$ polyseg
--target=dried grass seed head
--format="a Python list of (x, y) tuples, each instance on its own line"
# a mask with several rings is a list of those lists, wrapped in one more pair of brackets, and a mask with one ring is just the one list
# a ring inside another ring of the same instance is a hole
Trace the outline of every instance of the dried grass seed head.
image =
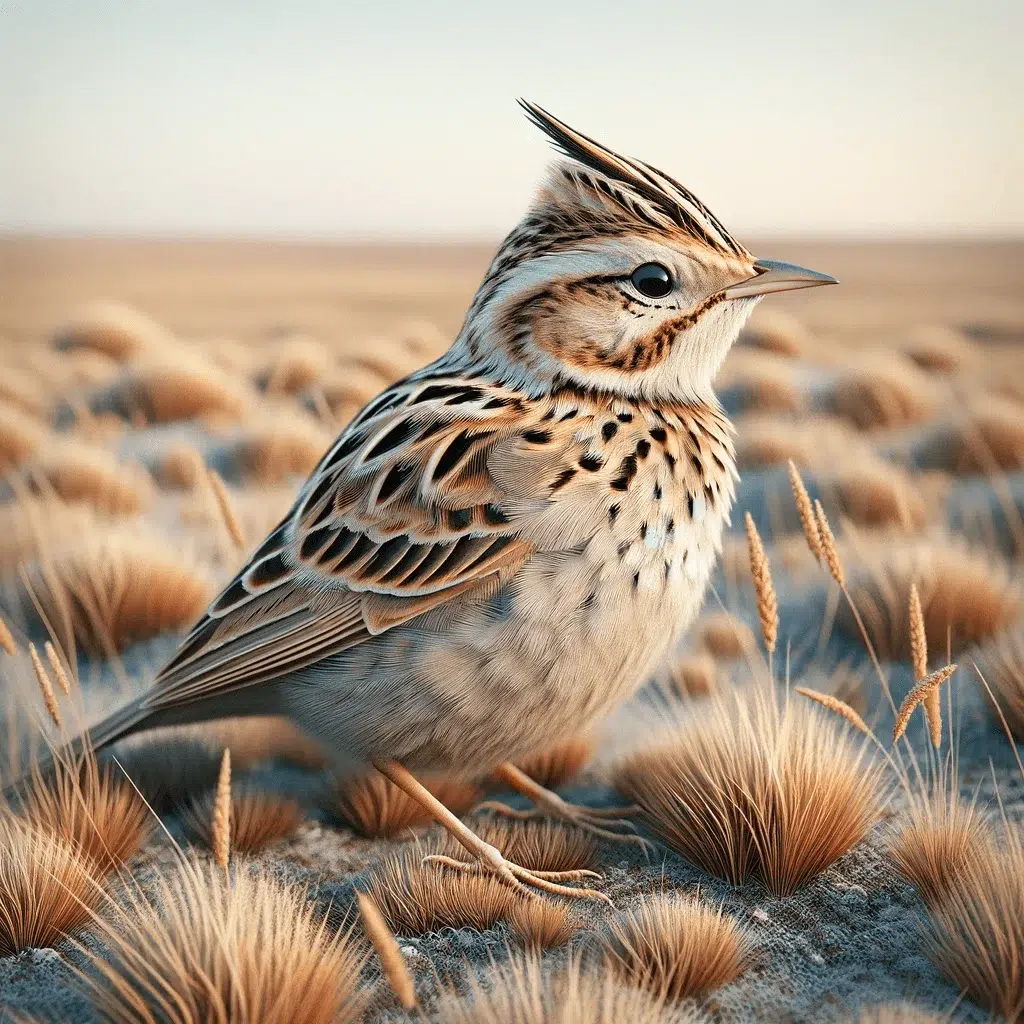
[[(238, 854), (254, 853), (274, 842), (294, 835), (304, 820), (306, 814), (298, 801), (284, 795), (265, 790), (250, 782), (244, 782), (232, 789), (229, 814), (229, 845), (231, 850)], [(214, 850), (213, 824), (215, 817), (216, 794), (214, 790), (196, 799), (184, 811), (185, 822), (192, 833)]]
[(751, 573), (757, 601), (758, 613), (765, 645), (769, 654), (774, 652), (778, 636), (779, 620), (776, 594), (766, 553), (752, 516), (748, 511), (745, 518)]
[(357, 901), (364, 930), (378, 954), (384, 974), (403, 1008), (407, 1010), (413, 1009), (417, 1004), (414, 982), (395, 938), (383, 918), (378, 907), (365, 893), (357, 892)]
[(522, 899), (515, 904), (509, 916), (509, 924), (516, 937), (529, 950), (536, 951), (563, 946), (579, 932), (582, 925), (569, 905), (546, 899), (531, 899)]

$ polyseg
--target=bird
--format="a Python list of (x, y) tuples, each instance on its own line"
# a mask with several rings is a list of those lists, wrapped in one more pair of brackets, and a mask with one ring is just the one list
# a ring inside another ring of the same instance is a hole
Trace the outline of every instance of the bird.
[(544, 133), (557, 152), (530, 206), (498, 248), (448, 352), (374, 397), (344, 428), (299, 491), (293, 507), (217, 597), (144, 693), (74, 740), (68, 750), (99, 749), (142, 730), (242, 715), (286, 716), (320, 743), (341, 777), (377, 770), (425, 808), (471, 855), (470, 861), (435, 855), (442, 867), (493, 875), (522, 893), (605, 898), (598, 890), (575, 885), (594, 873), (532, 871), (503, 856), (429, 793), (418, 775), (492, 773), (548, 814), (600, 835), (620, 838), (621, 811), (571, 805), (515, 767), (515, 763), (593, 725), (636, 691), (668, 654), (697, 614), (718, 554), (738, 481), (731, 426), (713, 391), (713, 378), (753, 308), (768, 293), (837, 283), (832, 276), (751, 255), (691, 191), (655, 167), (616, 153), (531, 102), (519, 101), (531, 122)]

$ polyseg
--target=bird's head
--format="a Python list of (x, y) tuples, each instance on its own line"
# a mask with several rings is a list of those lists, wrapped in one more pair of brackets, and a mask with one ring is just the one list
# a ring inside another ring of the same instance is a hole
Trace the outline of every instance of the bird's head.
[(555, 161), (528, 212), (499, 249), (469, 311), (458, 342), (476, 362), (484, 362), (510, 384), (545, 390), (554, 380), (645, 399), (706, 400), (710, 395), (711, 381), (752, 308), (766, 293), (836, 283), (832, 277), (791, 265), (754, 258), (689, 190), (653, 167), (615, 153), (573, 129), (539, 107), (522, 102), (532, 121), (547, 134), (564, 158)]

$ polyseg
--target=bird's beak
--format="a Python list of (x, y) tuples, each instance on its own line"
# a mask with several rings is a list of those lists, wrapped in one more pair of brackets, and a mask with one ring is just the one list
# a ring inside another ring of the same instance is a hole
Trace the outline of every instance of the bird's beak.
[(771, 260), (757, 260), (754, 264), (755, 275), (724, 290), (725, 299), (757, 296), (775, 292), (808, 288), (839, 283), (834, 277), (795, 265)]

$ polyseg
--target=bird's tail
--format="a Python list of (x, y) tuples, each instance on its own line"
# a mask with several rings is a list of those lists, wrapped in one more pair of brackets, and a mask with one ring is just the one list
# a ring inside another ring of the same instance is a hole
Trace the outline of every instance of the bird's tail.
[(150, 716), (139, 698), (119, 709), (92, 728), (84, 731), (63, 746), (51, 748), (39, 753), (29, 768), (18, 778), (4, 787), (3, 798), (8, 803), (19, 794), (23, 794), (33, 778), (48, 777), (57, 764), (74, 764), (90, 750), (95, 752), (134, 732), (146, 723)]

